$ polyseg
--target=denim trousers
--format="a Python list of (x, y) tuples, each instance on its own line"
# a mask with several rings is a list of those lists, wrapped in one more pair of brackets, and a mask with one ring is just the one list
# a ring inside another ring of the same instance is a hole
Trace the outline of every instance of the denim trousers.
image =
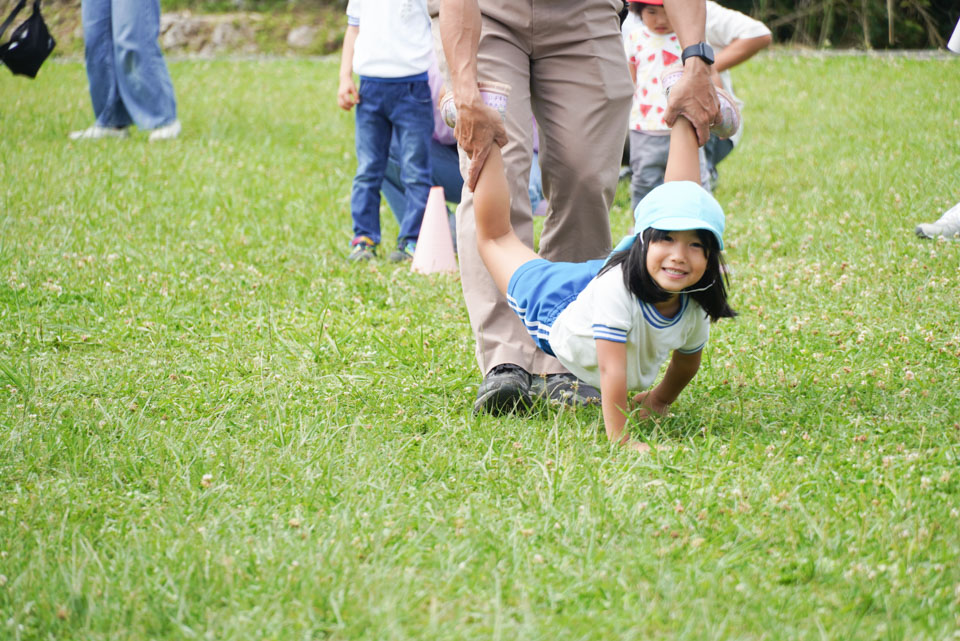
[[(430, 138), (430, 154), (432, 185), (443, 187), (446, 201), (459, 204), (464, 181), (460, 173), (458, 152), (456, 144), (446, 145)], [(400, 145), (395, 134), (392, 139), (385, 177), (381, 187), (382, 192), (399, 225), (401, 225), (406, 207), (406, 194), (401, 179)], [(448, 220), (455, 244), (455, 216), (448, 206)]]
[(362, 76), (359, 89), (360, 102), (356, 105), (356, 123), (355, 140), (358, 168), (352, 185), (351, 202), (354, 236), (366, 236), (378, 244), (381, 238), (379, 213), (380, 205), (380, 191), (387, 169), (391, 139), (395, 131), (398, 144), (398, 156), (404, 203), (398, 238), (399, 248), (418, 238), (427, 199), (431, 185), (430, 143), (433, 127), (433, 109), (431, 95), (427, 80), (401, 81), (373, 79)]
[(173, 85), (158, 42), (160, 15), (159, 0), (82, 0), (82, 17), (85, 45), (85, 59), (91, 97), (97, 125), (108, 127), (125, 127), (135, 123), (140, 129), (152, 129), (172, 123), (177, 117)]

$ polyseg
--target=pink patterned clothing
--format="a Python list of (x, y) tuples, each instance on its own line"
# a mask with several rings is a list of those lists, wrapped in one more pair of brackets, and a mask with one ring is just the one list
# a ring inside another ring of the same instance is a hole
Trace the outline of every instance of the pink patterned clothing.
[(630, 114), (629, 125), (631, 130), (650, 132), (670, 132), (663, 118), (667, 105), (667, 100), (660, 86), (660, 77), (665, 68), (679, 61), (682, 51), (676, 33), (657, 34), (650, 31), (641, 23), (628, 34), (624, 36), (625, 52), (630, 65), (636, 69), (636, 85)]

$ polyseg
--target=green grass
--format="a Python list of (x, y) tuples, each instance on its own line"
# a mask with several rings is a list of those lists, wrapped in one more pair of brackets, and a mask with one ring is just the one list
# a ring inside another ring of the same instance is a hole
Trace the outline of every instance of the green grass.
[[(718, 197), (727, 212), (733, 302), (741, 317), (715, 325), (700, 373), (666, 419), (631, 429), (663, 450), (642, 457), (607, 444), (596, 408), (572, 412), (541, 407), (529, 417), (474, 418), (470, 411), (479, 378), (457, 278), (423, 277), (382, 261), (360, 268), (344, 262), (349, 233), (348, 192), (353, 170), (352, 117), (335, 108), (336, 61), (186, 61), (171, 64), (185, 134), (173, 143), (150, 145), (141, 131), (126, 141), (72, 144), (64, 136), (92, 119), (82, 64), (47, 64), (36, 81), (0, 76), (0, 455), (0, 639), (949, 639), (960, 629), (960, 243), (919, 241), (912, 230), (959, 200), (960, 60), (781, 57), (755, 59), (736, 72), (738, 92), (747, 101), (745, 142), (722, 166)], [(624, 185), (611, 215), (616, 238), (631, 226)], [(396, 225), (384, 209), (385, 238), (396, 237)]]

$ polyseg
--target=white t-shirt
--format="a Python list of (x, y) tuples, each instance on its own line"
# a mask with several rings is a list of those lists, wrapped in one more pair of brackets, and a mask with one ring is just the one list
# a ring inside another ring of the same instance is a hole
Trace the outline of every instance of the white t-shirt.
[(433, 41), (426, 0), (389, 0), (385, 1), (365, 0), (349, 0), (346, 11), (349, 25), (359, 27), (354, 53), (353, 69), (358, 75), (376, 78), (401, 78), (427, 72), (431, 64)]
[(599, 388), (600, 378), (595, 340), (603, 339), (626, 344), (627, 390), (642, 390), (653, 384), (661, 366), (675, 349), (683, 353), (695, 353), (703, 349), (709, 336), (709, 319), (701, 307), (688, 296), (681, 296), (681, 308), (673, 318), (664, 318), (653, 305), (641, 302), (624, 287), (622, 269), (619, 265), (591, 281), (577, 297), (555, 320), (550, 331), (550, 345), (560, 362), (581, 380)]
[[(717, 55), (735, 40), (771, 35), (771, 31), (765, 24), (741, 12), (724, 7), (711, 0), (706, 0), (706, 28), (705, 33), (706, 41), (714, 50)], [(642, 20), (630, 11), (622, 26), (622, 32), (626, 47), (629, 41), (629, 35), (638, 27), (642, 27)], [(728, 69), (720, 73), (721, 82), (725, 90), (732, 95), (742, 111), (743, 102), (737, 98), (733, 90), (731, 76)], [(731, 139), (735, 145), (741, 140), (743, 127)]]

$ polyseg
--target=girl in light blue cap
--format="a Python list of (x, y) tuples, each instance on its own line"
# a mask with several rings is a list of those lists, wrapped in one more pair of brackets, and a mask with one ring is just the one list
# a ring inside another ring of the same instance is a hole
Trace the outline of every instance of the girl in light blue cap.
[[(474, 194), (478, 251), (493, 279), (540, 349), (556, 357), (578, 378), (600, 389), (606, 433), (611, 440), (645, 452), (647, 444), (632, 440), (624, 430), (627, 415), (638, 405), (638, 418), (663, 413), (698, 372), (711, 321), (736, 315), (728, 304), (722, 258), (724, 215), (719, 203), (699, 185), (700, 173), (697, 138), (691, 123), (680, 117), (672, 129), (664, 184), (651, 191), (635, 208), (635, 233), (624, 239), (607, 259), (578, 263), (562, 263), (543, 260), (517, 237), (510, 224), (509, 192), (499, 150), (495, 145), (481, 172)], [(628, 390), (647, 389), (654, 381), (661, 366), (669, 357), (670, 363), (660, 384), (628, 401)]]

